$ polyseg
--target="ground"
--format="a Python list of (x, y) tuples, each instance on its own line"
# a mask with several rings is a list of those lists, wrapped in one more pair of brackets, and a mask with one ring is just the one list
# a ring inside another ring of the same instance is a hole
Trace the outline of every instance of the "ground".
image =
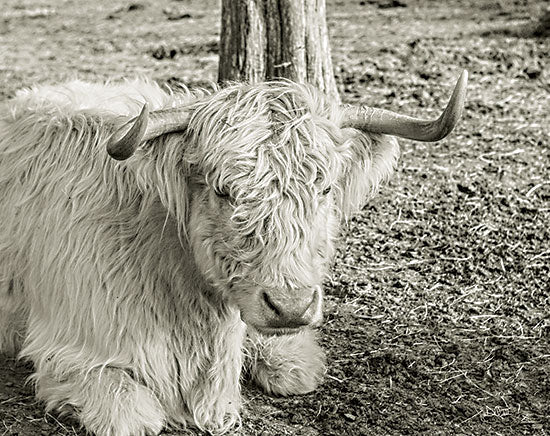
[[(448, 139), (435, 144), (402, 140), (402, 157), (394, 179), (346, 227), (332, 273), (326, 280), (326, 321), (320, 329), (321, 341), (328, 354), (329, 369), (323, 384), (312, 394), (287, 398), (271, 398), (247, 383), (244, 392), (246, 399), (240, 436), (301, 435), (546, 435), (550, 434), (550, 140), (550, 72), (549, 67), (550, 39), (533, 36), (534, 21), (549, 3), (531, 0), (373, 1), (327, 0), (327, 14), (337, 81), (344, 101), (388, 108), (415, 115), (434, 116), (445, 104), (455, 79), (464, 68), (470, 71), (468, 99), (462, 121)], [(0, 99), (10, 98), (17, 89), (37, 83), (56, 82), (74, 77), (95, 80), (147, 74), (160, 81), (182, 81), (194, 86), (216, 78), (220, 10), (217, 1), (123, 0), (4, 0), (0, 16)], [(0, 435), (84, 435), (74, 422), (45, 412), (25, 380), (33, 370), (30, 365), (0, 355)]]

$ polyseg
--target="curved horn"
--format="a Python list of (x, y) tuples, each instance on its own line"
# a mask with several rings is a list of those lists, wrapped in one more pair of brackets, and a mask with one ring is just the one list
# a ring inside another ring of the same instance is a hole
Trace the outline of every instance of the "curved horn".
[(414, 118), (389, 111), (365, 106), (344, 108), (344, 115), (341, 127), (350, 127), (374, 133), (383, 133), (420, 141), (437, 141), (448, 135), (454, 128), (462, 113), (465, 98), (468, 73), (464, 69), (456, 84), (453, 93), (442, 115), (436, 120), (426, 120)]
[[(146, 103), (142, 109), (139, 115), (131, 120), (112, 135), (107, 145), (107, 151), (110, 156), (117, 160), (124, 160), (132, 156), (139, 145), (144, 142), (170, 132), (181, 131), (186, 129), (190, 118), (190, 113), (188, 109), (182, 107), (160, 110), (150, 113)], [(120, 137), (122, 131), (126, 130), (130, 123), (130, 128)], [(114, 139), (119, 136), (121, 139)]]

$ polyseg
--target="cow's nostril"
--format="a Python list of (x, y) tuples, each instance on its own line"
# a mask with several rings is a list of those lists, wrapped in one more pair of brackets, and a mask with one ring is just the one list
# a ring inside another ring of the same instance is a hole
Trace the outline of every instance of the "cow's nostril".
[(280, 311), (277, 307), (271, 300), (266, 292), (263, 292), (263, 299), (267, 307), (274, 312), (277, 316), (281, 316), (281, 312)]

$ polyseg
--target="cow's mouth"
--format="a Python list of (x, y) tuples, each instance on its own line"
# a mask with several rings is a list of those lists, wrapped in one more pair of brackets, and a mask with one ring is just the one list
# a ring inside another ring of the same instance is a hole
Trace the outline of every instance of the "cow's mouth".
[(261, 334), (267, 336), (280, 336), (284, 335), (295, 334), (299, 332), (305, 328), (305, 326), (299, 327), (271, 327), (251, 325), (252, 329), (253, 328)]

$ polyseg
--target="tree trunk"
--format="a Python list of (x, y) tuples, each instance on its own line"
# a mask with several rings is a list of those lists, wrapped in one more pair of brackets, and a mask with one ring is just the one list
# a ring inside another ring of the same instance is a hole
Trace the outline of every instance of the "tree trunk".
[(255, 82), (281, 78), (286, 78), (294, 81), (310, 83), (332, 97), (339, 100), (333, 73), (325, 14), (325, 0), (222, 0), (222, 14), (218, 79), (220, 82), (229, 81), (242, 81)]

